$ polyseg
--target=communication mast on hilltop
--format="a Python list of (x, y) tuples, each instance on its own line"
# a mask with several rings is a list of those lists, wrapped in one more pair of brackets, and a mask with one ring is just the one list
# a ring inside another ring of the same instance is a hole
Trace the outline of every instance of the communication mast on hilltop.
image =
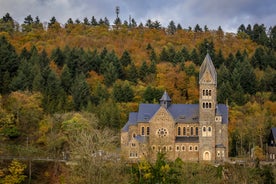
[(115, 9), (116, 12), (117, 18), (118, 20), (118, 17), (120, 10), (119, 6), (116, 6), (116, 11)]

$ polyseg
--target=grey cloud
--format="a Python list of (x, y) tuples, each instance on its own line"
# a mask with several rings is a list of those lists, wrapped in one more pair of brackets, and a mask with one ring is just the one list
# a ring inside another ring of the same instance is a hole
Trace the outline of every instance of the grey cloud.
[(85, 16), (90, 19), (94, 15), (97, 19), (107, 17), (112, 24), (115, 18), (115, 7), (120, 5), (120, 18), (123, 20), (128, 20), (129, 16), (135, 19), (138, 23), (141, 22), (145, 23), (147, 19), (156, 20), (160, 21), (163, 26), (167, 26), (170, 21), (174, 19), (175, 23), (180, 23), (184, 28), (189, 26), (193, 27), (197, 24), (202, 26), (206, 25), (212, 29), (217, 29), (219, 25), (225, 30), (237, 31), (236, 30), (240, 24), (249, 24), (262, 23), (266, 25), (267, 27), (275, 24), (276, 16), (276, 4), (275, 0), (231, 0), (209, 0), (207, 1), (197, 0), (141, 0), (60, 0), (0, 0), (0, 11), (3, 15), (8, 12), (18, 21), (22, 23), (25, 17), (30, 14), (34, 17), (39, 16), (42, 21), (49, 21), (52, 16), (55, 16), (59, 22), (64, 23), (70, 18), (74, 20), (78, 18), (82, 20)]

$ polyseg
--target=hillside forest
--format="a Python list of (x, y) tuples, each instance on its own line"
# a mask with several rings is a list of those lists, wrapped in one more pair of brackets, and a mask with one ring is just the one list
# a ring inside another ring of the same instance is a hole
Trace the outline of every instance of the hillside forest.
[[(265, 176), (268, 180), (274, 177), (267, 168), (255, 168), (248, 172), (242, 167), (234, 168), (230, 164), (227, 169), (220, 167), (214, 168), (209, 165), (191, 164), (181, 164), (181, 159), (169, 164), (162, 153), (158, 158), (156, 165), (151, 165), (146, 161), (134, 166), (128, 165), (118, 158), (120, 145), (120, 130), (127, 121), (129, 112), (136, 111), (140, 103), (158, 103), (165, 89), (174, 103), (183, 103), (187, 104), (198, 103), (198, 80), (199, 68), (206, 54), (209, 53), (216, 68), (218, 77), (218, 103), (226, 103), (229, 107), (229, 157), (238, 158), (257, 159), (251, 157), (253, 148), (258, 151), (257, 160), (265, 160), (267, 142), (271, 127), (276, 126), (276, 26), (267, 28), (264, 24), (246, 25), (241, 24), (236, 33), (224, 32), (220, 26), (217, 30), (209, 30), (206, 25), (202, 28), (197, 24), (186, 29), (172, 21), (166, 26), (162, 26), (158, 20), (137, 24), (135, 20), (123, 21), (118, 18), (111, 24), (107, 18), (96, 19), (95, 17), (72, 21), (71, 17), (64, 25), (53, 17), (47, 23), (42, 23), (38, 17), (27, 16), (22, 24), (17, 23), (10, 14), (6, 13), (0, 20), (0, 157), (28, 158), (24, 160), (0, 160), (0, 183), (12, 182), (13, 183), (151, 183), (160, 181), (152, 179), (156, 177), (167, 183), (176, 183), (184, 180), (188, 183), (198, 183), (206, 173), (215, 175), (210, 183), (222, 183), (228, 171), (233, 174), (226, 180), (232, 183), (242, 178), (247, 182), (263, 181)], [(111, 159), (102, 160), (96, 159), (99, 150), (104, 150)], [(58, 160), (74, 160), (81, 164), (66, 165)], [(34, 158), (51, 158), (57, 161), (35, 161)], [(155, 175), (157, 170), (164, 175)], [(194, 171), (192, 176), (187, 170)], [(140, 175), (144, 168), (145, 174)]]

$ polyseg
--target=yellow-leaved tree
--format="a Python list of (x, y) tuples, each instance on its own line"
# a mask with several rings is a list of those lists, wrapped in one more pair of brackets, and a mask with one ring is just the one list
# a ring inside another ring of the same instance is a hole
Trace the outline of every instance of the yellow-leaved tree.
[(7, 171), (6, 175), (4, 170), (4, 172), (1, 172), (3, 176), (3, 178), (0, 178), (0, 183), (7, 184), (19, 184), (23, 182), (26, 178), (28, 176), (24, 175), (24, 170), (26, 169), (26, 165), (16, 160), (13, 160), (9, 166), (7, 170)]

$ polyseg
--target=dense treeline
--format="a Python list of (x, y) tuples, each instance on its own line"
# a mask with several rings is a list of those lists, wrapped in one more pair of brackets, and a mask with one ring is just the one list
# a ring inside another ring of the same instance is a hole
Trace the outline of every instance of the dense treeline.
[[(19, 25), (8, 13), (0, 21), (0, 139), (6, 144), (0, 148), (0, 153), (8, 155), (36, 155), (58, 157), (66, 155), (71, 155), (76, 145), (71, 135), (79, 136), (83, 135), (84, 142), (88, 132), (77, 132), (79, 127), (84, 127), (98, 135), (105, 135), (107, 128), (110, 135), (115, 134), (108, 147), (118, 147), (118, 133), (127, 120), (129, 111), (136, 111), (139, 103), (157, 103), (165, 89), (175, 103), (198, 103), (198, 75), (199, 67), (208, 51), (218, 72), (218, 103), (228, 103), (230, 110), (229, 139), (230, 156), (249, 156), (252, 148), (258, 146), (261, 150), (262, 160), (270, 128), (276, 125), (276, 78), (275, 27), (270, 28), (268, 33), (263, 25), (254, 25), (252, 30), (250, 25), (246, 28), (241, 25), (236, 35), (224, 32), (220, 27), (216, 30), (208, 30), (206, 25), (203, 30), (198, 24), (193, 28), (185, 29), (171, 21), (166, 29), (157, 21), (148, 20), (145, 25), (136, 23), (134, 19), (129, 22), (116, 19), (111, 27), (108, 18), (98, 20), (94, 17), (82, 21), (69, 19), (63, 27), (53, 16), (47, 25), (43, 25), (37, 16), (34, 20), (31, 15), (27, 16), (23, 24)], [(96, 137), (96, 140), (108, 140), (108, 137)], [(102, 143), (97, 143), (96, 151), (101, 148)], [(103, 163), (98, 166), (102, 168), (111, 163)], [(26, 138), (28, 142), (26, 151)], [(72, 173), (77, 172), (73, 168)], [(115, 132), (110, 133), (110, 129)]]

